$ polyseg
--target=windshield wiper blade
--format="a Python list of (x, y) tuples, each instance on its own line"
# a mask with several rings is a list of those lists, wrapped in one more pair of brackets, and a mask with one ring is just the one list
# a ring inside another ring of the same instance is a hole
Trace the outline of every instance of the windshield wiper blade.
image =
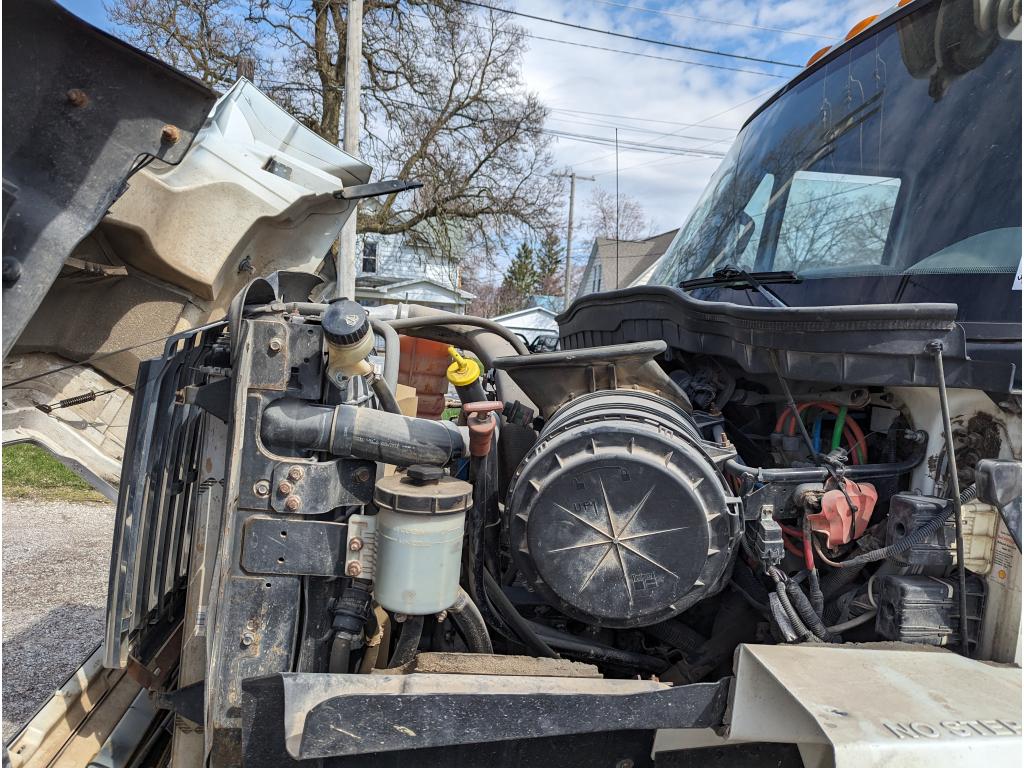
[(794, 272), (788, 271), (750, 272), (731, 265), (727, 265), (716, 271), (709, 277), (698, 278), (682, 281), (678, 286), (685, 291), (690, 291), (698, 288), (727, 286), (732, 287), (744, 287), (756, 289), (771, 305), (778, 307), (788, 307), (786, 303), (764, 286), (765, 284), (780, 283), (793, 284), (803, 282)]

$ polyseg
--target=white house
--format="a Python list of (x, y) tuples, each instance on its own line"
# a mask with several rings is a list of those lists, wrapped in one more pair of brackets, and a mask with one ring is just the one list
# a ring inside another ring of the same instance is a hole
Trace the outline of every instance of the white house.
[(534, 305), (511, 313), (491, 318), (495, 321), (524, 337), (529, 345), (539, 336), (557, 336), (558, 326), (555, 318), (557, 313), (546, 307), (538, 305)]
[(390, 235), (364, 233), (357, 235), (357, 253), (361, 254), (357, 267), (355, 299), (366, 307), (409, 302), (431, 306), (452, 312), (463, 314), (468, 303), (475, 295), (461, 289), (461, 276), (458, 264), (446, 258), (432, 247), (427, 236), (416, 228), (407, 232)]

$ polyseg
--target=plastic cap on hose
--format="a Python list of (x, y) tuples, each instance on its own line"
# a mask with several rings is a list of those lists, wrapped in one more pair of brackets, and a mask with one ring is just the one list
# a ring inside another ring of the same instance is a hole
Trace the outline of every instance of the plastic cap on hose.
[(469, 386), (479, 379), (481, 375), (481, 369), (476, 360), (463, 357), (455, 348), (450, 346), (448, 351), (454, 362), (448, 367), (446, 374), (450, 383), (457, 387)]
[(325, 337), (330, 343), (340, 346), (346, 346), (354, 344), (362, 340), (369, 333), (370, 325), (366, 310), (356, 302), (348, 299), (336, 299), (330, 303), (322, 318), (321, 323)]

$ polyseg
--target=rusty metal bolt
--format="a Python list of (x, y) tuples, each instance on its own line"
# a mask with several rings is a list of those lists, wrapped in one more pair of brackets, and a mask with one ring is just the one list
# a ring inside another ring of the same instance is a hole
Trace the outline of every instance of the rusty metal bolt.
[(278, 492), (282, 495), (288, 496), (293, 491), (294, 487), (288, 480), (280, 480), (278, 487)]
[(241, 644), (246, 647), (252, 645), (255, 640), (255, 636), (250, 632), (243, 632), (241, 639)]
[(181, 131), (176, 125), (168, 124), (162, 127), (161, 136), (162, 142), (169, 144), (175, 144), (181, 139)]
[(89, 102), (89, 98), (85, 91), (75, 88), (67, 91), (66, 96), (68, 102), (74, 107), (78, 108), (86, 106)]
[(370, 477), (370, 473), (368, 468), (364, 467), (360, 467), (354, 471), (353, 478), (356, 482), (360, 482), (360, 483), (368, 481)]
[(443, 610), (435, 614), (435, 618), (438, 624), (443, 623), (447, 619), (448, 615), (448, 610)]
[(362, 567), (359, 562), (353, 561), (347, 565), (346, 572), (348, 576), (355, 577), (359, 576), (362, 572)]
[(277, 337), (273, 337), (269, 342), (268, 347), (271, 352), (277, 352), (281, 350), (283, 346), (283, 343), (281, 339)]
[(287, 476), (290, 481), (296, 482), (302, 479), (304, 475), (304, 470), (298, 466), (294, 466), (289, 469)]
[(301, 505), (301, 501), (300, 497), (294, 495), (290, 495), (285, 501), (284, 505), (286, 510), (290, 511), (294, 511), (298, 510)]
[(363, 549), (364, 543), (362, 539), (358, 537), (355, 537), (350, 540), (348, 547), (351, 552), (357, 552)]
[(255, 494), (262, 497), (268, 496), (270, 492), (270, 483), (266, 480), (259, 480), (254, 485), (253, 489)]

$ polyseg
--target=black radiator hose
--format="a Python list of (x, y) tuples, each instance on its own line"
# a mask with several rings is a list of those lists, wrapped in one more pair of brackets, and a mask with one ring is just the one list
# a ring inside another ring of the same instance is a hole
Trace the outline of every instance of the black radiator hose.
[(466, 592), (460, 586), (456, 601), (447, 611), (463, 635), (470, 652), (476, 653), (493, 654), (493, 647), (484, 620), (478, 608)]
[(408, 617), (401, 625), (400, 633), (393, 653), (388, 662), (388, 668), (394, 668), (400, 667), (414, 660), (421, 640), (425, 617), (417, 615)]
[(263, 411), (260, 432), (263, 444), (277, 448), (326, 451), (334, 455), (377, 461), (403, 466), (418, 464), (444, 466), (463, 454), (464, 440), (458, 428), (450, 422), (423, 419), (343, 404), (332, 406), (294, 399), (281, 399), (273, 402)]

